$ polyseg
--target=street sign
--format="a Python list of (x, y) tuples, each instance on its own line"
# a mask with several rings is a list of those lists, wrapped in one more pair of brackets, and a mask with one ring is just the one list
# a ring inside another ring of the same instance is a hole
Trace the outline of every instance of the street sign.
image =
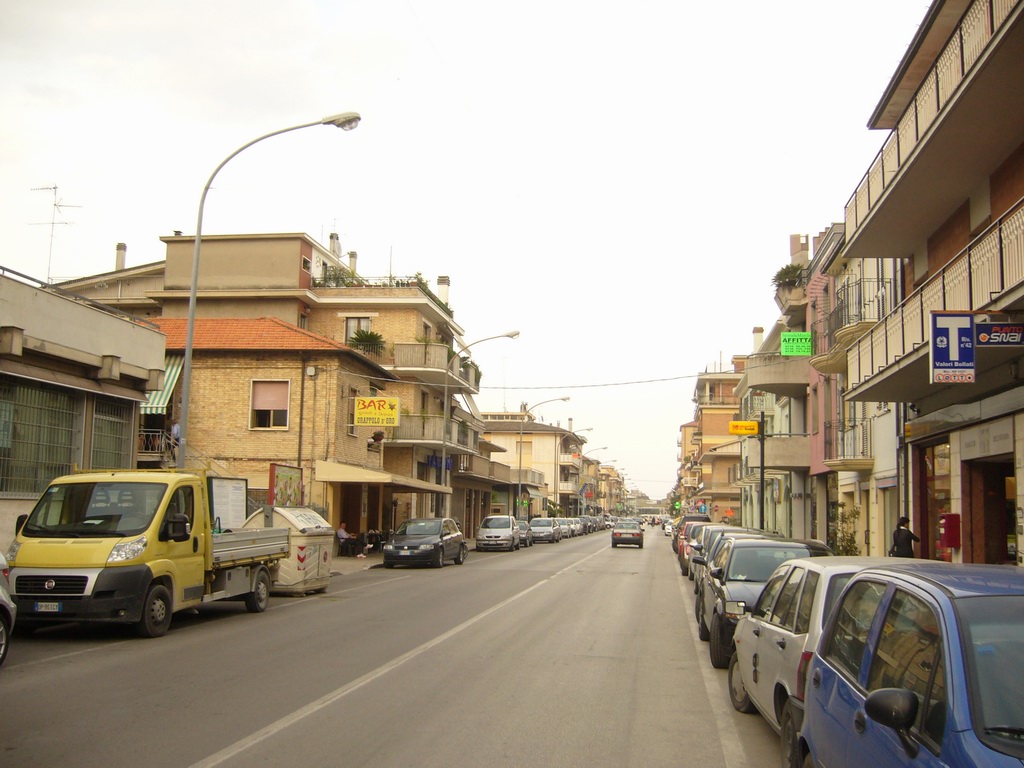
[(962, 312), (931, 312), (931, 335), (929, 369), (929, 383), (975, 383), (974, 321), (973, 314)]
[(759, 421), (729, 421), (729, 433), (735, 435), (757, 435), (759, 432)]
[(975, 324), (977, 346), (1024, 346), (1024, 324), (1016, 323), (979, 323)]
[(811, 332), (782, 332), (780, 338), (780, 352), (782, 356), (812, 356)]
[(399, 425), (400, 410), (399, 405), (399, 398), (391, 397), (355, 397), (354, 426), (394, 427)]

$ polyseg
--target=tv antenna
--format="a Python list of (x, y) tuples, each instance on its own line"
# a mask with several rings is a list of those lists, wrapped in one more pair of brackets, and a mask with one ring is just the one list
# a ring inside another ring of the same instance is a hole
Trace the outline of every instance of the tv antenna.
[[(48, 187), (32, 188), (31, 191), (52, 191), (53, 195), (53, 199), (51, 219), (48, 223), (50, 227), (50, 237), (47, 267), (47, 283), (51, 283), (51, 275), (52, 253), (55, 230), (56, 225), (71, 225), (74, 223), (62, 220), (58, 221), (58, 217), (62, 217), (62, 208), (82, 208), (78, 205), (63, 204), (58, 197), (58, 189), (56, 184)], [(48, 222), (36, 222), (31, 225), (44, 225)]]

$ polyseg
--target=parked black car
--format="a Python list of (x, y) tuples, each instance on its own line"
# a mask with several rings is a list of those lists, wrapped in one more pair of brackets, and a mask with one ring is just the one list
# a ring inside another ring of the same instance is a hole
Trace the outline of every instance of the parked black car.
[[(818, 541), (763, 538), (727, 538), (711, 563), (707, 564), (707, 578), (705, 582), (702, 619), (709, 629), (709, 648), (712, 667), (726, 669), (735, 650), (734, 635), (736, 625), (747, 609), (755, 604), (765, 584), (779, 565), (788, 560), (800, 557), (831, 556), (833, 552), (823, 543)], [(699, 554), (693, 561), (704, 560)]]
[(383, 554), (383, 566), (390, 569), (396, 565), (417, 564), (429, 564), (438, 568), (443, 567), (445, 560), (453, 560), (457, 565), (461, 565), (468, 555), (468, 546), (457, 522), (451, 518), (419, 518), (404, 521), (384, 545)]

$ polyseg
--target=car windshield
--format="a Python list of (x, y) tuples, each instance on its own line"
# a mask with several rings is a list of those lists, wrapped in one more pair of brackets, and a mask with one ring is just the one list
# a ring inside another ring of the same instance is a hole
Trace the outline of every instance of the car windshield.
[(537, 518), (530, 522), (531, 527), (537, 528), (538, 527), (552, 527), (552, 520), (545, 518)]
[(635, 530), (639, 528), (639, 524), (633, 521), (620, 521), (615, 527), (619, 529)]
[(437, 535), (441, 529), (441, 519), (416, 519), (406, 521), (401, 524), (397, 530), (396, 535)]
[(737, 547), (732, 550), (727, 572), (726, 580), (731, 581), (758, 582), (766, 582), (778, 566), (791, 559), (807, 556), (806, 549), (771, 547)]
[(46, 489), (22, 529), (22, 535), (33, 537), (104, 537), (133, 535), (145, 531), (151, 524), (167, 488), (165, 483), (83, 482), (53, 485)]
[(483, 520), (481, 524), (481, 528), (490, 529), (506, 529), (510, 528), (510, 523), (509, 518), (499, 517), (488, 517)]
[(974, 728), (979, 738), (994, 749), (1021, 757), (1024, 752), (1024, 677), (1014, 671), (1024, 669), (1024, 595), (967, 597), (956, 601), (962, 637), (963, 653), (968, 666)]

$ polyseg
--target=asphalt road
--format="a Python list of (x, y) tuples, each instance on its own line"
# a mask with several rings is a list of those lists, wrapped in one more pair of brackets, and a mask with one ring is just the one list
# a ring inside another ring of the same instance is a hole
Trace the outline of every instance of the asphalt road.
[(0, 677), (0, 766), (28, 766), (370, 766), (539, 766), (736, 768), (779, 764), (778, 739), (761, 717), (737, 714), (728, 702), (726, 672), (711, 669), (706, 644), (697, 639), (692, 614), (691, 582), (682, 577), (661, 529), (649, 529), (645, 548), (610, 548), (607, 532), (508, 553), (472, 553), (465, 565), (442, 568), (374, 569), (335, 577), (326, 595), (274, 598), (266, 614), (249, 614), (237, 603), (213, 604), (201, 612), (177, 614), (166, 637), (144, 641), (125, 628), (60, 627), (16, 637)]

